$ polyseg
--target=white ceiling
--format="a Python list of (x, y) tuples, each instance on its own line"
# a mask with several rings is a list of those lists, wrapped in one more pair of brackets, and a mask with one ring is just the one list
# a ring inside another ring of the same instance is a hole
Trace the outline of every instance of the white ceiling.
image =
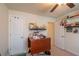
[(79, 10), (79, 3), (74, 3), (76, 6), (73, 8), (69, 8), (67, 5), (63, 4), (65, 5), (60, 5), (53, 11), (55, 12), (50, 12), (50, 11), (55, 5), (55, 3), (8, 3), (6, 4), (9, 9), (12, 9), (20, 11), (27, 12), (39, 15), (51, 17), (59, 17), (67, 13), (74, 11)]

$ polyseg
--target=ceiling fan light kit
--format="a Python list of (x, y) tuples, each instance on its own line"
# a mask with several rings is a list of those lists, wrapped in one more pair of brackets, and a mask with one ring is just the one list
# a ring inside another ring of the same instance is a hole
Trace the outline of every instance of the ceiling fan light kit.
[[(71, 8), (75, 7), (74, 3), (66, 3), (66, 5), (70, 8)], [(53, 12), (60, 4), (56, 4), (50, 11), (51, 12)], [(65, 4), (61, 4), (63, 6)]]
[(66, 5), (71, 8), (73, 8), (75, 5), (72, 3), (67, 3)]

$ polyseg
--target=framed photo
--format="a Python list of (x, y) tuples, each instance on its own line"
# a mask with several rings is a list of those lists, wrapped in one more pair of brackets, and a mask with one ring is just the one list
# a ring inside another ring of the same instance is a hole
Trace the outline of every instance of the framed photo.
[(72, 27), (68, 26), (70, 27), (66, 27), (66, 32), (72, 32)]
[(33, 29), (37, 28), (37, 24), (35, 23), (29, 23), (29, 29)]

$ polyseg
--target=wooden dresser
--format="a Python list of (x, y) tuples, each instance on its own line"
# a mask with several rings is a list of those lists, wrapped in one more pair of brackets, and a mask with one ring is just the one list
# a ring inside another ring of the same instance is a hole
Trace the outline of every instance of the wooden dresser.
[(40, 52), (44, 52), (50, 54), (51, 44), (51, 39), (49, 38), (36, 39), (28, 38), (28, 45), (29, 51), (31, 54), (32, 55)]

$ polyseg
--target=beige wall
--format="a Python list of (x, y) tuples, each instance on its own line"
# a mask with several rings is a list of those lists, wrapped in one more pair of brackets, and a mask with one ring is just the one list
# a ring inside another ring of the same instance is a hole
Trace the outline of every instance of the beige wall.
[(2, 55), (6, 55), (8, 46), (8, 10), (6, 6), (4, 4), (0, 4), (0, 54)]

